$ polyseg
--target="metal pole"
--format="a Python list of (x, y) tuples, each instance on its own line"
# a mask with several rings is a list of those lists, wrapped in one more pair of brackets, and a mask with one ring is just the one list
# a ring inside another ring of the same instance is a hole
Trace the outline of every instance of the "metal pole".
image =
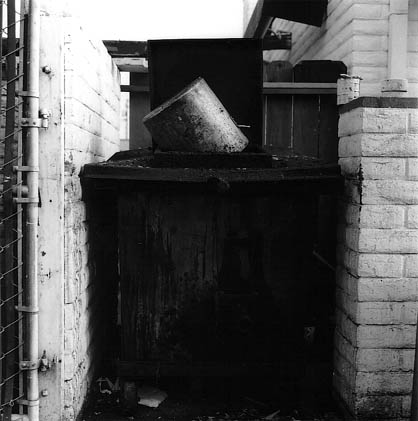
[[(6, 119), (3, 174), (4, 176), (4, 192), (3, 196), (4, 204), (4, 214), (10, 217), (14, 212), (12, 190), (15, 181), (15, 177), (13, 173), (13, 165), (15, 165), (15, 158), (14, 147), (16, 139), (15, 127), (16, 85), (16, 21), (15, 0), (12, 0), (7, 3), (7, 54), (6, 61), (7, 83), (6, 108)], [(13, 245), (15, 238), (15, 218), (8, 218), (4, 225), (5, 240), (5, 244), (9, 245), (4, 253), (4, 272), (8, 274), (4, 276), (4, 299), (7, 299), (4, 314), (3, 326), (9, 326), (5, 332), (3, 345), (4, 349), (3, 352), (7, 352), (5, 359), (4, 374), (4, 378), (10, 379), (4, 386), (3, 402), (11, 402), (13, 398), (13, 392), (16, 378), (12, 376), (16, 373), (16, 366), (17, 352), (8, 352), (16, 347), (16, 334), (14, 322), (16, 318), (15, 301), (9, 298), (14, 296), (15, 292), (14, 249)], [(10, 405), (5, 408), (4, 417), (6, 421), (11, 420), (12, 407)]]
[[(26, 164), (28, 168), (27, 176), (28, 198), (28, 203), (26, 211), (26, 246), (27, 250), (26, 261), (27, 291), (27, 305), (30, 310), (27, 314), (27, 327), (28, 331), (27, 348), (27, 355), (30, 362), (39, 362), (38, 347), (38, 279), (37, 275), (38, 263), (38, 246), (37, 235), (38, 213), (38, 197), (39, 139), (39, 61), (40, 39), (40, 8), (38, 0), (30, 0), (29, 5), (28, 30), (28, 60), (27, 64), (28, 76), (28, 95), (26, 122), (27, 126), (26, 147)], [(27, 376), (27, 387), (28, 415), (30, 421), (39, 421), (39, 400), (38, 367), (36, 363), (34, 367), (30, 367)]]

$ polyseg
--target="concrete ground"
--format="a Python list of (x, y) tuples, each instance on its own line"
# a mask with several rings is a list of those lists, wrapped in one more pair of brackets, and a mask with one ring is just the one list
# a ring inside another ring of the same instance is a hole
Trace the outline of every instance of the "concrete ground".
[(157, 385), (160, 389), (166, 391), (168, 396), (156, 409), (140, 405), (130, 411), (123, 408), (119, 391), (108, 393), (97, 393), (83, 420), (88, 421), (124, 421), (128, 420), (155, 421), (256, 421), (265, 420), (288, 421), (342, 421), (342, 416), (338, 413), (337, 406), (332, 400), (330, 391), (318, 377), (315, 384), (303, 389), (296, 385), (280, 385), (254, 382), (250, 387), (219, 381), (219, 384), (195, 384), (189, 385), (168, 383)]

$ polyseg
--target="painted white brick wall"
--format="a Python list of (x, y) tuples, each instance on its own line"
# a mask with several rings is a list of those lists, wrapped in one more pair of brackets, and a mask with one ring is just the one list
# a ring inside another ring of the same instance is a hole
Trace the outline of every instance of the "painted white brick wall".
[(119, 73), (102, 43), (92, 39), (78, 23), (76, 19), (65, 18), (64, 50), (64, 218), (64, 345), (64, 413), (63, 420), (74, 420), (79, 413), (91, 382), (91, 367), (94, 362), (89, 352), (89, 302), (92, 298), (88, 294), (91, 268), (89, 264), (89, 239), (85, 205), (81, 198), (81, 186), (79, 176), (82, 165), (87, 163), (103, 161), (119, 150), (119, 118), (120, 88)]
[(335, 372), (334, 385), (355, 419), (405, 419), (409, 416), (418, 303), (418, 219), (417, 149), (418, 139), (415, 133), (418, 108), (366, 108), (360, 107), (343, 113), (340, 118), (339, 129), (340, 139), (339, 152), (342, 171), (346, 178), (346, 193), (340, 208), (336, 307)]
[[(264, 52), (266, 61), (279, 60), (288, 60), (294, 65), (302, 60), (336, 60), (343, 61), (346, 65), (350, 74), (362, 76), (361, 89), (361, 96), (380, 96), (381, 80), (386, 79), (388, 74), (387, 63), (389, 20), (389, 0), (330, 0), (328, 3), (327, 16), (321, 28), (276, 18), (273, 24), (273, 29), (292, 32), (292, 49), (288, 51), (281, 50)], [(408, 27), (408, 73), (409, 87), (408, 96), (418, 96), (418, 0), (409, 0)]]
[(410, 94), (412, 96), (418, 96), (418, 0), (409, 0), (408, 37), (408, 80), (412, 86)]
[(39, 357), (45, 349), (52, 363), (50, 370), (39, 375), (40, 389), (48, 389), (48, 396), (40, 398), (40, 418), (44, 421), (69, 421), (77, 418), (91, 383), (96, 360), (91, 353), (91, 319), (89, 312), (93, 302), (89, 296), (92, 269), (89, 257), (89, 227), (85, 205), (81, 199), (80, 170), (83, 164), (105, 160), (119, 149), (119, 105), (120, 91), (119, 74), (103, 44), (87, 33), (78, 23), (78, 19), (71, 16), (71, 8), (63, 2), (42, 0), (41, 11), (40, 67), (47, 65), (52, 69), (49, 74), (40, 71), (40, 105), (52, 111), (48, 130), (40, 130), (40, 192), (42, 205), (39, 209)]

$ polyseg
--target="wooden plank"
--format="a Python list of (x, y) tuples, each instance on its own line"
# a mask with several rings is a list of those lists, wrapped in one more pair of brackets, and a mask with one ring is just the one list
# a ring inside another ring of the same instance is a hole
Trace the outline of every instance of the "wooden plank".
[(318, 179), (325, 180), (328, 178), (340, 178), (340, 170), (338, 165), (324, 166), (316, 168), (268, 169), (199, 169), (177, 168), (148, 168), (123, 165), (113, 165), (87, 164), (84, 166), (82, 178), (107, 179), (120, 179), (144, 181), (154, 181), (188, 183), (206, 183), (208, 179), (221, 178), (232, 183), (279, 183), (289, 181), (306, 181)]
[(114, 40), (104, 40), (103, 42), (107, 49), (109, 53), (112, 57), (147, 57), (147, 41), (136, 41)]
[(265, 123), (264, 134), (265, 132), (264, 146), (269, 152), (280, 155), (284, 153), (285, 155), (291, 152), (292, 145), (291, 141), (292, 129), (292, 106), (293, 100), (291, 95), (279, 95), (275, 96), (269, 96), (265, 97)]
[(273, 18), (269, 16), (264, 15), (263, 12), (264, 4), (265, 0), (258, 0), (258, 2), (254, 9), (244, 34), (244, 38), (263, 38), (265, 34), (270, 26), (273, 20)]
[(332, 95), (336, 95), (337, 89), (336, 83), (322, 83), (300, 82), (263, 82), (263, 94), (267, 95), (278, 94), (285, 94), (308, 95), (306, 94), (316, 95), (320, 94), (325, 95), (327, 94)]
[(263, 88), (272, 85), (266, 85), (266, 83), (279, 82), (293, 82), (293, 67), (291, 63), (287, 61), (277, 60), (268, 63), (264, 63)]
[(272, 35), (266, 36), (263, 39), (263, 50), (290, 50), (292, 46), (292, 35), (289, 31), (289, 33), (283, 33), (277, 35), (273, 33)]
[(148, 86), (144, 86), (126, 85), (121, 85), (120, 88), (121, 88), (121, 92), (148, 92), (150, 91)]
[(148, 63), (147, 59), (143, 58), (133, 57), (114, 57), (113, 60), (115, 64), (116, 64), (120, 71), (126, 72), (139, 73), (148, 73)]
[(305, 95), (298, 95), (294, 97), (293, 120), (293, 150), (298, 154), (310, 156), (314, 157), (318, 157), (319, 139), (319, 96)]

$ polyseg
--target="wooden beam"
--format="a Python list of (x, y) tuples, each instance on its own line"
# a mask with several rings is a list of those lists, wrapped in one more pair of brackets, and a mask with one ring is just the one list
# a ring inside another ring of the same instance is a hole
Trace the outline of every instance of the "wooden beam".
[[(337, 83), (331, 83), (287, 82), (263, 82), (263, 94), (267, 95), (278, 94), (337, 94)], [(121, 92), (149, 92), (149, 86), (121, 85)]]
[(107, 49), (109, 53), (112, 57), (138, 57), (147, 58), (147, 42), (143, 41), (124, 41), (108, 40), (104, 40), (103, 42)]
[(126, 85), (121, 85), (121, 92), (149, 92), (150, 90), (148, 86), (144, 86)]
[(311, 166), (295, 168), (231, 169), (206, 169), (184, 168), (156, 168), (141, 166), (148, 164), (134, 162), (129, 165), (109, 161), (104, 163), (94, 164), (86, 164), (83, 168), (82, 178), (100, 179), (133, 180), (147, 182), (171, 182), (184, 184), (191, 183), (204, 183), (213, 178), (220, 178), (232, 183), (242, 183), (247, 186), (252, 183), (257, 186), (259, 186), (264, 183), (275, 185), (289, 182), (306, 183), (310, 181), (314, 182), (337, 181), (341, 178), (339, 166), (335, 165), (319, 165), (315, 167)]
[(259, 0), (247, 26), (244, 37), (262, 38), (265, 34), (273, 19), (274, 18), (279, 18), (321, 27), (327, 7), (328, 0)]
[(113, 60), (119, 69), (121, 71), (135, 73), (148, 73), (148, 62), (145, 58), (133, 57), (114, 57)]
[(245, 31), (244, 38), (263, 38), (270, 26), (273, 20), (273, 18), (263, 14), (264, 2), (266, 0), (259, 0), (255, 8)]
[(325, 94), (336, 95), (337, 91), (337, 83), (316, 83), (288, 82), (264, 82), (263, 87), (263, 94), (267, 95), (278, 94), (310, 94), (314, 95)]
[(285, 33), (287, 34), (271, 35), (265, 36), (263, 40), (263, 50), (290, 50), (292, 45), (292, 34), (290, 33)]

